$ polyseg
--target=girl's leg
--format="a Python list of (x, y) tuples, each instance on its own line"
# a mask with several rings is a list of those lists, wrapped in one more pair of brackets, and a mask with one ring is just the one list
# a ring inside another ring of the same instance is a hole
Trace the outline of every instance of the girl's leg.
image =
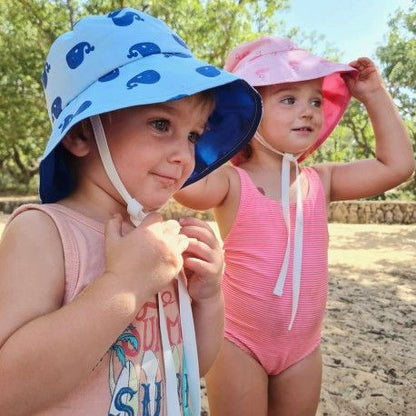
[(319, 346), (310, 354), (302, 360), (287, 369), (278, 375), (269, 377), (269, 404), (268, 415), (271, 416), (311, 416), (315, 415), (319, 403), (322, 374), (322, 360)]
[(228, 340), (224, 340), (220, 353), (205, 378), (206, 382), (210, 412), (210, 416), (267, 416), (267, 391), (268, 377), (261, 365), (255, 359)]

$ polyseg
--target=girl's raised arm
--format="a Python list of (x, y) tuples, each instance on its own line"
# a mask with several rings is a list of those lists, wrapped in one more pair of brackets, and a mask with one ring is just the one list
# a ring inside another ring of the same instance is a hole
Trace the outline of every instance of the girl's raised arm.
[(398, 185), (408, 179), (414, 171), (415, 164), (413, 152), (407, 130), (391, 97), (386, 89), (383, 81), (373, 62), (367, 58), (360, 58), (349, 64), (358, 70), (358, 76), (354, 77), (350, 75), (345, 76), (346, 81), (352, 95), (364, 104), (372, 124), (375, 136), (375, 149), (376, 157), (372, 159), (366, 159), (351, 163), (330, 165), (330, 201), (361, 198), (381, 193)]

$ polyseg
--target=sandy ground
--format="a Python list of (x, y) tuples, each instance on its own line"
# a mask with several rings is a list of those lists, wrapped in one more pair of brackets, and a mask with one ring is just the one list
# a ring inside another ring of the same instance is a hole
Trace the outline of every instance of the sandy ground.
[[(403, 415), (416, 416), (416, 410), (416, 229), (416, 225), (362, 225), (330, 224), (330, 249), (329, 253), (330, 273), (329, 297), (322, 348), (323, 352), (324, 372), (321, 399), (318, 411), (319, 416)], [(203, 384), (203, 415), (209, 415), (205, 392)], [(0, 216), (0, 234), (7, 216)]]
[[(324, 370), (321, 399), (317, 415), (322, 416), (407, 415), (416, 416), (416, 226), (412, 225), (348, 224), (330, 224), (329, 277), (329, 296), (322, 347)], [(209, 415), (207, 402), (204, 395), (204, 415)]]

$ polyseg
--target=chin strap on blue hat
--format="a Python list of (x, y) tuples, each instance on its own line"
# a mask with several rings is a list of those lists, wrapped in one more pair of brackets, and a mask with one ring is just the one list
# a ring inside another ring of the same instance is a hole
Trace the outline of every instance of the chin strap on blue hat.
[[(183, 269), (177, 277), (178, 283), (178, 288), (180, 315), (184, 354), (184, 359), (188, 382), (187, 387), (189, 390), (192, 409), (195, 415), (200, 413), (200, 388), (199, 367), (195, 331), (190, 297), (186, 288), (186, 280)], [(131, 197), (122, 182), (117, 172), (109, 150), (104, 129), (99, 115), (90, 117), (90, 118), (99, 153), (105, 170), (110, 180), (126, 203), (128, 213), (133, 224), (137, 226), (142, 222), (146, 215), (143, 211), (143, 207), (138, 201)], [(158, 295), (159, 328), (160, 327), (166, 385), (167, 406), (168, 416), (176, 416), (180, 414), (180, 408), (178, 394), (178, 384), (175, 363), (170, 343), (161, 293), (159, 291)]]
[(104, 130), (102, 124), (100, 116), (98, 115), (90, 117), (90, 118), (99, 153), (105, 170), (110, 180), (127, 205), (127, 210), (130, 216), (131, 221), (135, 226), (139, 225), (146, 215), (143, 211), (142, 205), (136, 200), (132, 198), (121, 181), (113, 162), (108, 146)]
[(257, 131), (254, 136), (259, 143), (272, 152), (283, 156), (282, 164), (281, 183), (281, 199), (282, 209), (287, 231), (287, 243), (284, 258), (276, 284), (273, 293), (278, 296), (282, 296), (286, 277), (288, 270), (289, 260), (291, 249), (291, 231), (290, 208), (290, 164), (294, 163), (296, 171), (295, 179), (296, 193), (296, 212), (293, 261), (292, 284), (292, 309), (291, 318), (288, 329), (291, 330), (296, 316), (299, 300), (302, 263), (303, 239), (303, 219), (302, 188), (300, 182), (300, 171), (298, 163), (298, 155), (297, 157), (289, 153), (284, 153), (277, 150), (267, 143)]

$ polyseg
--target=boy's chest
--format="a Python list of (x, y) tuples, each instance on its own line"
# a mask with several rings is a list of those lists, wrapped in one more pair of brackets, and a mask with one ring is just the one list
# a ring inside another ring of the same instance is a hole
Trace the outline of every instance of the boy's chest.
[[(146, 303), (136, 316), (134, 320), (118, 338), (109, 350), (108, 371), (108, 382), (111, 402), (108, 414), (117, 414), (121, 411), (129, 409), (135, 414), (164, 415), (166, 411), (166, 397), (165, 370), (158, 304), (158, 298), (155, 296)], [(164, 309), (167, 334), (178, 381), (178, 392), (187, 392), (186, 376), (183, 372), (183, 352), (178, 299), (175, 286), (171, 285), (160, 294)], [(179, 401), (182, 408), (188, 400), (185, 394), (179, 394)]]

